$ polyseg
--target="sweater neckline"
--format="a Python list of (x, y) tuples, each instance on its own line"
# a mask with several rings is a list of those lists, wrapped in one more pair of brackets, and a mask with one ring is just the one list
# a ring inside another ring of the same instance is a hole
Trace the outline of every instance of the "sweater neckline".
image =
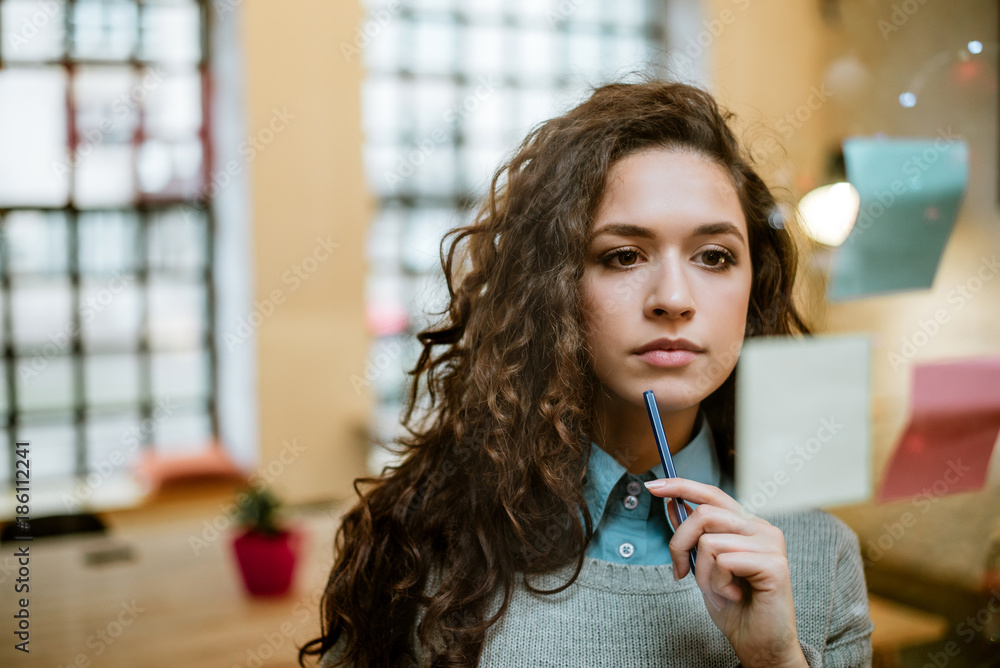
[[(680, 581), (673, 580), (673, 564), (651, 565), (615, 563), (585, 556), (579, 576), (574, 583), (582, 587), (623, 594), (664, 594), (698, 587), (694, 577), (690, 574)], [(569, 565), (548, 573), (527, 576), (529, 585), (537, 589), (549, 590), (563, 586), (572, 576), (576, 566), (575, 562)]]

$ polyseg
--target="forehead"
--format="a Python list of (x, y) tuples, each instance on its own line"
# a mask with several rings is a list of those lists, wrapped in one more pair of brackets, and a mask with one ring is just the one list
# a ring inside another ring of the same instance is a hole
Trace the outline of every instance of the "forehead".
[(630, 223), (651, 225), (654, 230), (665, 232), (697, 227), (709, 222), (729, 222), (745, 235), (746, 223), (738, 193), (727, 171), (715, 161), (693, 151), (668, 149), (653, 149), (629, 155), (616, 162), (609, 171), (602, 200), (599, 204), (591, 229), (591, 238), (598, 236), (605, 223)]

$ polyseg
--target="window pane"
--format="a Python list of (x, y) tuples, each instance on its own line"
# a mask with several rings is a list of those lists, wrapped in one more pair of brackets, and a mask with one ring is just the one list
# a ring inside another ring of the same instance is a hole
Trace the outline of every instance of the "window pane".
[(139, 94), (135, 93), (140, 87), (133, 69), (125, 66), (119, 67), (104, 66), (100, 67), (81, 67), (74, 78), (74, 91), (76, 106), (76, 123), (79, 134), (79, 143), (75, 151), (77, 166), (86, 161), (93, 147), (102, 144), (121, 144), (130, 142), (138, 121)]
[(75, 199), (79, 207), (125, 206), (134, 201), (135, 190), (132, 165), (133, 152), (130, 144), (119, 145), (96, 144), (80, 163), (76, 167), (76, 184)]
[(12, 283), (12, 320), (15, 345), (19, 348), (53, 343), (63, 349), (68, 347), (67, 341), (72, 330), (71, 321), (71, 293), (69, 280), (65, 277), (51, 278), (37, 278), (14, 279)]
[(101, 60), (127, 60), (133, 53), (137, 31), (137, 17), (136, 4), (127, 0), (76, 0), (72, 20), (72, 28), (71, 53), (74, 58)]
[[(342, 55), (350, 62), (354, 62), (360, 55), (352, 50), (359, 49), (367, 69), (372, 72), (391, 72), (404, 67), (400, 55), (400, 40), (403, 34), (397, 21), (392, 20), (387, 23), (382, 24), (378, 33), (373, 37), (366, 37), (364, 42), (360, 37), (346, 44), (347, 49), (342, 47)], [(363, 29), (373, 24), (361, 24)], [(369, 29), (374, 32), (374, 28)]]
[(138, 404), (140, 400), (139, 369), (139, 357), (134, 355), (90, 355), (85, 358), (85, 375), (86, 397), (88, 404), (98, 405), (115, 404)]
[(79, 235), (79, 264), (81, 272), (93, 274), (108, 274), (118, 272), (130, 272), (137, 268), (138, 260), (138, 216), (131, 212), (119, 211), (82, 212), (78, 217)]
[(182, 198), (194, 199), (199, 196), (201, 188), (202, 153), (201, 142), (195, 139), (170, 142), (157, 140), (146, 141), (140, 146), (138, 156), (138, 168), (139, 184), (144, 193)]
[(182, 412), (178, 411), (167, 419), (157, 423), (154, 441), (157, 451), (165, 453), (176, 454), (182, 452), (193, 452), (206, 450), (212, 444), (212, 434), (210, 418), (206, 412)]
[(188, 212), (178, 208), (157, 212), (151, 215), (148, 231), (148, 243), (149, 265), (152, 270), (179, 270), (196, 271), (206, 267), (207, 235), (207, 220), (204, 214), (196, 211)]
[(0, 22), (4, 27), (0, 49), (4, 60), (13, 61), (37, 61), (59, 59), (63, 54), (65, 27), (65, 4), (63, 0), (53, 1), (25, 0), (7, 0), (0, 3)]
[(455, 66), (455, 41), (457, 37), (454, 29), (454, 25), (449, 22), (429, 21), (415, 25), (415, 57), (411, 65), (415, 72), (422, 74), (446, 74)]
[(201, 59), (200, 29), (200, 16), (197, 4), (193, 2), (176, 0), (172, 2), (147, 2), (142, 9), (140, 59), (167, 62), (196, 62)]
[(52, 273), (65, 272), (68, 268), (68, 230), (66, 218), (62, 213), (26, 210), (10, 212), (5, 218), (5, 232), (11, 271), (29, 273)]
[(154, 397), (158, 399), (167, 399), (173, 401), (180, 401), (188, 399), (200, 399), (208, 396), (208, 355), (205, 351), (152, 354), (152, 377)]
[(200, 347), (207, 328), (207, 291), (205, 285), (199, 282), (173, 282), (151, 279), (149, 285), (149, 323), (150, 345), (153, 350), (184, 350)]
[(5, 149), (0, 152), (0, 206), (62, 206), (68, 201), (68, 162), (66, 144), (66, 77), (63, 68), (34, 68), (23, 70), (5, 68), (0, 70), (0, 144)]
[(18, 429), (17, 440), (28, 440), (31, 444), (31, 467), (32, 479), (39, 478), (73, 475), (75, 468), (75, 448), (76, 436), (75, 429), (68, 415), (43, 422), (37, 419), (29, 419)]
[(74, 407), (74, 379), (72, 367), (72, 358), (64, 355), (49, 356), (40, 352), (36, 355), (19, 360), (18, 372), (16, 378), (18, 408), (24, 411), (57, 410), (68, 410)]
[(550, 30), (524, 30), (520, 33), (515, 52), (518, 56), (520, 69), (523, 75), (530, 79), (541, 79), (543, 84), (556, 74), (556, 67), (559, 63), (557, 51), (557, 42), (558, 34)]
[[(87, 456), (87, 465), (89, 470), (118, 471), (126, 469), (140, 456), (143, 442), (143, 424), (137, 410), (107, 415), (100, 414), (91, 417), (86, 430), (88, 447)], [(106, 479), (108, 475), (102, 475), (102, 479)]]
[(0, 428), (0, 484), (11, 481), (12, 472), (10, 466), (10, 447), (8, 431), (4, 428)]
[(173, 72), (163, 77), (160, 84), (149, 90), (145, 101), (146, 123), (147, 136), (170, 140), (188, 139), (197, 134), (202, 124), (202, 109), (201, 78), (197, 70)]
[(427, 273), (436, 271), (440, 266), (439, 247), (444, 234), (453, 224), (453, 209), (422, 209), (413, 212), (403, 238), (402, 246), (403, 252), (403, 263), (406, 268), (415, 273)]
[[(6, 361), (0, 361), (0, 418), (5, 419), (7, 414), (10, 410), (6, 375), (7, 371), (7, 365)], [(5, 441), (0, 440), (0, 453), (4, 452), (4, 445)], [(15, 373), (19, 366), (15, 365)]]
[(81, 297), (80, 316), (82, 325), (84, 345), (88, 352), (119, 351), (127, 351), (136, 349), (140, 330), (141, 308), (140, 295), (136, 277), (127, 273), (108, 279), (85, 278), (81, 283)]

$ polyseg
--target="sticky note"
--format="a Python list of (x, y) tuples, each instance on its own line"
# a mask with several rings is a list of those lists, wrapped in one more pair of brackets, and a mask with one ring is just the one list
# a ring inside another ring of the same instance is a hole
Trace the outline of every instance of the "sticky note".
[(759, 514), (770, 511), (839, 505), (868, 499), (871, 491), (869, 386), (870, 344), (867, 335), (826, 335), (809, 337), (765, 337), (746, 340), (737, 367), (736, 395), (735, 484), (738, 500), (750, 511)]
[(938, 137), (929, 139), (851, 138), (843, 143), (847, 178), (860, 194), (859, 215), (846, 240), (834, 253), (826, 296), (832, 301), (931, 287), (945, 246), (951, 234), (968, 182), (968, 147), (963, 141), (943, 131)]
[(985, 483), (989, 464), (1000, 430), (1000, 357), (987, 357), (914, 365), (909, 419), (893, 452), (876, 496), (879, 502), (922, 495), (934, 498), (953, 493), (980, 490)]

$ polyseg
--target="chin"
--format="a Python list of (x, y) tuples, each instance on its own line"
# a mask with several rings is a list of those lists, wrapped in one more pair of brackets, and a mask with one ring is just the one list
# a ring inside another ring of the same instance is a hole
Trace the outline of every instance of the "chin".
[(693, 386), (691, 382), (668, 379), (658, 379), (646, 381), (637, 381), (633, 379), (628, 382), (619, 392), (617, 388), (613, 391), (630, 404), (645, 409), (644, 391), (653, 390), (658, 408), (662, 411), (677, 411), (686, 409), (699, 403), (704, 397), (703, 392)]

